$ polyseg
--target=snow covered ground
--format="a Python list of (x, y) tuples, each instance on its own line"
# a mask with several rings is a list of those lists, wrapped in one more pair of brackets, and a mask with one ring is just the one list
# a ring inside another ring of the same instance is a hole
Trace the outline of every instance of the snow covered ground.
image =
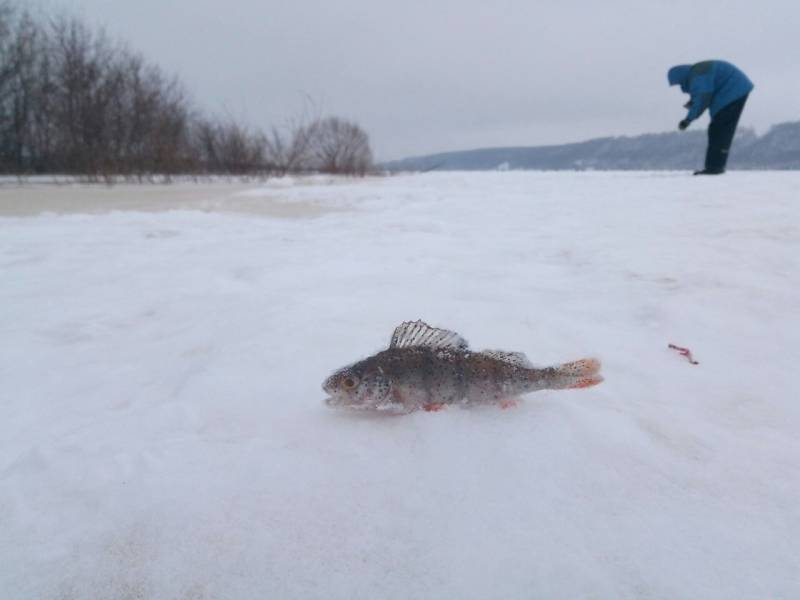
[[(84, 215), (69, 202), (98, 188), (51, 189), (45, 207), (67, 213), (0, 217), (0, 597), (17, 600), (81, 599), (432, 598), (794, 599), (800, 596), (800, 173), (734, 173), (706, 180), (670, 173), (512, 173), (434, 174), (334, 183), (239, 185), (217, 190), (214, 202), (162, 204), (183, 209), (155, 213), (152, 191), (112, 189), (104, 192), (115, 212)], [(541, 366), (593, 355), (603, 359), (606, 382), (592, 389), (538, 392), (515, 409), (456, 409), (394, 418), (341, 414), (324, 407), (321, 381), (334, 369), (385, 347), (395, 324), (417, 318), (460, 332), (476, 348), (520, 350)], [(7, 215), (37, 212), (7, 208), (24, 201), (26, 191), (0, 189)], [(693, 367), (666, 344), (689, 346), (700, 364)], [(166, 194), (207, 194), (203, 187), (182, 184)], [(295, 206), (283, 212), (257, 207)]]

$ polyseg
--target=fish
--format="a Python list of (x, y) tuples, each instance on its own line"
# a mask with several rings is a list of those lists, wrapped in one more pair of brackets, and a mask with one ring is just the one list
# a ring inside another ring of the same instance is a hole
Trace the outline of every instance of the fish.
[(404, 322), (394, 330), (388, 348), (363, 360), (337, 370), (323, 382), (322, 388), (328, 395), (324, 403), (331, 408), (406, 414), (421, 410), (436, 411), (452, 405), (466, 406), (495, 405), (505, 408), (515, 406), (520, 395), (547, 389), (555, 390), (591, 387), (602, 382), (600, 361), (595, 358), (587, 358), (551, 367), (535, 367), (523, 353), (498, 350), (471, 351), (465, 339), (455, 332), (431, 326), (421, 320)]

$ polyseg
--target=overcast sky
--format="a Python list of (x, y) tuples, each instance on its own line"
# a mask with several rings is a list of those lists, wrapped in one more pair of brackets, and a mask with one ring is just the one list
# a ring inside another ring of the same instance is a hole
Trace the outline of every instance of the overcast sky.
[(740, 66), (757, 85), (741, 120), (761, 133), (773, 123), (800, 118), (800, 1), (796, 0), (495, 0), (96, 0), (65, 0), (57, 5), (105, 28), (169, 71), (179, 74), (201, 108), (237, 116), (259, 126), (279, 125), (300, 112), (307, 95), (327, 112), (355, 119), (369, 131), (378, 159), (479, 147), (560, 143), (592, 137), (672, 130), (684, 115), (680, 90), (666, 86), (666, 70), (672, 65), (722, 57)]

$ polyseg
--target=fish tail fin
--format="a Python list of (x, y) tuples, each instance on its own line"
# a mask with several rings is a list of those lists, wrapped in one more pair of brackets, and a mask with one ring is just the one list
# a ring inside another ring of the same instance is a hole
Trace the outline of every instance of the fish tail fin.
[(601, 363), (598, 359), (592, 358), (587, 358), (563, 364), (557, 367), (553, 367), (553, 371), (549, 379), (547, 387), (551, 389), (570, 389), (591, 387), (604, 381), (603, 377), (599, 374), (601, 367)]

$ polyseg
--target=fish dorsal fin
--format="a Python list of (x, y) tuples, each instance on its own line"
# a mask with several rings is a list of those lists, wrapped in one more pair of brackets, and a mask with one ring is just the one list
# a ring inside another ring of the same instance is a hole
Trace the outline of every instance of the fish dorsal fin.
[(523, 352), (511, 352), (500, 350), (484, 350), (480, 353), (483, 355), (505, 363), (524, 368), (534, 368), (534, 366)]
[(468, 343), (459, 335), (451, 331), (432, 327), (420, 320), (413, 322), (404, 322), (394, 330), (389, 348), (403, 348), (421, 346), (436, 348), (444, 348), (464, 350), (468, 350)]

